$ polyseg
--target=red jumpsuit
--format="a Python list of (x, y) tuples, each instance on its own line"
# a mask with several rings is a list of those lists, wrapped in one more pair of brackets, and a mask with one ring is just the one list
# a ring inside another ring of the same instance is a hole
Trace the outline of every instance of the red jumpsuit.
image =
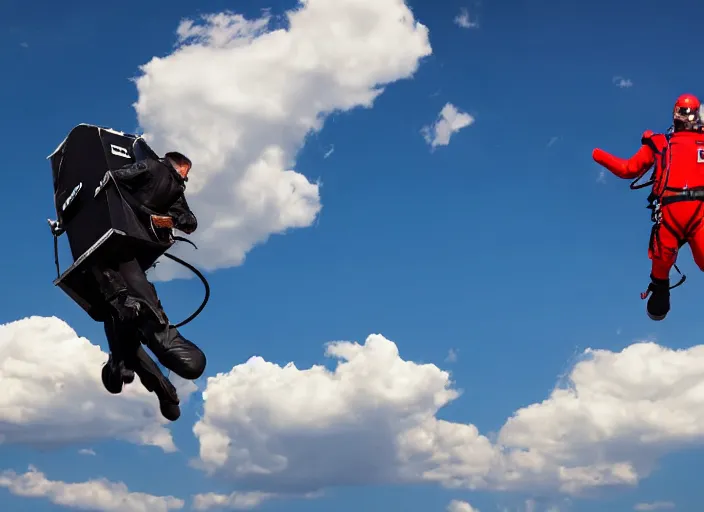
[[(593, 151), (593, 159), (620, 178), (633, 179), (644, 174), (651, 166), (655, 165), (653, 189), (653, 195), (658, 198), (661, 205), (661, 221), (654, 226), (648, 253), (649, 257), (652, 261), (652, 277), (659, 279), (668, 279), (671, 268), (675, 264), (679, 248), (689, 242), (695, 263), (704, 272), (704, 229), (702, 229), (704, 217), (704, 134), (691, 131), (683, 131), (672, 133), (669, 142), (665, 135), (647, 131), (643, 134), (641, 148), (628, 160), (616, 157), (598, 148)], [(694, 195), (687, 196), (694, 189)]]

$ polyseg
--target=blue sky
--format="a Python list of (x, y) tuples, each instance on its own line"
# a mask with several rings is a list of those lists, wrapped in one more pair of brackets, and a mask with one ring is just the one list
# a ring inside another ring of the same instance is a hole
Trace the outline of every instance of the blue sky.
[[(468, 3), (410, 0), (414, 18), (428, 27), (432, 51), (411, 78), (391, 83), (370, 108), (332, 114), (320, 132), (311, 134), (296, 157), (295, 169), (313, 182), (320, 178), (322, 209), (314, 225), (274, 236), (250, 250), (244, 263), (208, 273), (214, 291), (209, 306), (183, 333), (207, 351), (209, 376), (226, 371), (255, 355), (282, 366), (293, 360), (299, 369), (332, 362), (323, 357), (325, 342), (340, 340), (362, 341), (375, 332), (397, 343), (402, 359), (434, 364), (447, 371), (463, 395), (437, 413), (444, 420), (474, 424), (484, 435), (497, 431), (516, 410), (545, 399), (586, 347), (617, 351), (644, 339), (677, 349), (699, 344), (702, 278), (685, 249), (679, 265), (690, 280), (673, 293), (673, 310), (665, 323), (650, 322), (638, 295), (648, 284), (647, 240), (650, 227), (644, 192), (630, 192), (627, 182), (601, 173), (590, 154), (595, 146), (625, 157), (636, 151), (643, 130), (666, 130), (674, 98), (685, 92), (699, 93), (704, 76), (690, 48), (679, 48), (680, 42), (697, 35), (704, 7), (694, 2), (562, 2), (555, 0)], [(264, 3), (219, 1), (154, 3), (22, 2), (11, 0), (4, 6), (2, 20), (3, 113), (0, 124), (6, 170), (2, 205), (5, 247), (0, 256), (6, 290), (1, 299), (0, 324), (32, 315), (56, 316), (106, 351), (101, 328), (51, 284), (54, 274), (47, 218), (54, 216), (49, 165), (45, 158), (75, 124), (86, 122), (131, 131), (140, 128), (133, 104), (139, 98), (132, 78), (153, 57), (171, 54), (180, 19), (228, 9), (257, 18)], [(196, 393), (171, 429), (180, 452), (173, 454), (116, 440), (102, 440), (44, 449), (12, 444), (0, 447), (3, 468), (23, 472), (31, 463), (53, 480), (79, 482), (98, 477), (124, 482), (130, 490), (185, 498), (201, 492), (232, 492), (240, 487), (188, 466), (199, 450), (191, 428), (202, 413), (202, 401)], [(310, 500), (274, 500), (260, 506), (265, 511), (441, 511), (451, 499), (465, 500), (480, 510), (521, 510), (530, 492), (448, 490), (438, 485), (380, 485), (327, 489), (323, 497)], [(573, 511), (631, 510), (635, 503), (671, 501), (681, 510), (694, 510), (700, 499), (701, 450), (668, 452), (636, 487), (597, 489), (592, 497), (564, 502), (561, 493), (551, 494), (545, 503)], [(452, 136), (451, 143), (431, 151), (420, 133), (449, 101), (476, 121)], [(172, 318), (185, 316), (200, 302), (201, 285), (192, 279), (158, 283), (164, 305)], [(0, 488), (2, 510), (40, 512), (66, 509), (45, 499), (21, 497)], [(452, 21), (465, 7), (480, 26), (464, 30)], [(293, 1), (265, 3), (275, 15), (295, 6)], [(632, 81), (631, 87), (618, 87), (616, 76)], [(79, 448), (93, 448), (95, 457), (77, 454)], [(450, 350), (457, 351), (457, 361), (445, 361)], [(64, 269), (71, 261), (62, 249)]]

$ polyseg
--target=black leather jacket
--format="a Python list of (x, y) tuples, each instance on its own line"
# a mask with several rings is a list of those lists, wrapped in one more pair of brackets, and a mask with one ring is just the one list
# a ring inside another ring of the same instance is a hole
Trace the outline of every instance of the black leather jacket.
[(192, 233), (197, 227), (197, 219), (189, 207), (184, 194), (186, 186), (185, 180), (181, 176), (167, 160), (144, 159), (117, 170), (112, 171), (113, 178), (122, 186), (141, 204), (155, 213), (172, 217), (176, 228), (186, 233)]

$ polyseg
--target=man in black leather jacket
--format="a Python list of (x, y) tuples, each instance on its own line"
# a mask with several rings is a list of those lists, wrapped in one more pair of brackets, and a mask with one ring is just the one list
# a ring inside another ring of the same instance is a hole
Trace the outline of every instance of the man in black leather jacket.
[[(112, 394), (120, 393), (124, 384), (132, 382), (136, 373), (146, 388), (157, 395), (163, 416), (174, 422), (180, 415), (179, 402), (176, 390), (145, 351), (141, 344), (146, 345), (164, 366), (185, 379), (197, 379), (204, 372), (206, 361), (204, 353), (194, 344), (182, 336), (169, 322), (153, 285), (147, 278), (136, 259), (102, 262), (100, 266), (93, 269), (108, 307), (108, 319), (103, 323), (110, 350), (110, 357), (102, 372), (103, 385)], [(184, 195), (187, 176), (191, 166), (190, 160), (180, 153), (171, 152), (159, 160), (148, 158), (111, 172), (119, 187), (136, 201), (138, 216), (158, 227), (175, 228), (190, 234), (197, 228), (197, 219), (189, 207)]]

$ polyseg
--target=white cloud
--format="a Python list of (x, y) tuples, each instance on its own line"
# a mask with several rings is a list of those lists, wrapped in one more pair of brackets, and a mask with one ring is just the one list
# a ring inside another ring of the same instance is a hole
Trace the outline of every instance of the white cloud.
[(669, 451), (704, 443), (704, 345), (676, 352), (652, 343), (636, 343), (619, 352), (587, 350), (568, 376), (569, 386), (557, 388), (543, 401), (518, 410), (500, 430), (494, 444), (473, 425), (440, 420), (435, 414), (461, 394), (452, 387), (449, 374), (432, 364), (419, 364), (401, 359), (395, 344), (380, 335), (371, 335), (364, 344), (338, 342), (327, 345), (327, 355), (340, 360), (332, 371), (320, 365), (300, 370), (292, 363), (282, 367), (255, 357), (225, 373), (209, 378), (204, 395), (204, 414), (193, 428), (200, 445), (199, 467), (209, 473), (238, 482), (240, 488), (265, 492), (307, 492), (344, 485), (434, 482), (453, 488), (560, 492), (575, 495), (604, 486), (633, 485), (650, 474), (658, 458)]
[(254, 509), (267, 501), (277, 496), (271, 493), (253, 492), (235, 492), (227, 495), (212, 493), (199, 494), (194, 497), (193, 504), (193, 508), (198, 511), (202, 511), (209, 510), (213, 508), (222, 508), (234, 510), (249, 510)]
[(461, 112), (451, 103), (447, 103), (441, 111), (434, 125), (423, 126), (421, 132), (427, 143), (433, 148), (440, 146), (447, 146), (453, 134), (474, 123), (474, 119), (471, 115)]
[(235, 492), (228, 494), (208, 493), (198, 494), (193, 497), (193, 510), (202, 511), (213, 509), (248, 510), (255, 509), (266, 502), (276, 499), (280, 500), (287, 499), (298, 499), (302, 498), (309, 499), (321, 497), (322, 493), (316, 492), (300, 494), (278, 493), (271, 493), (254, 491), (252, 492)]
[(619, 76), (615, 76), (612, 81), (617, 87), (622, 88), (629, 88), (633, 86), (634, 85), (632, 81), (632, 80)]
[(446, 357), (445, 361), (451, 363), (453, 363), (457, 361), (458, 357), (458, 351), (455, 349), (450, 348)]
[(639, 511), (647, 511), (666, 510), (675, 509), (675, 504), (671, 502), (655, 502), (653, 503), (639, 503), (634, 506), (634, 510)]
[[(292, 363), (282, 368), (256, 356), (226, 373), (209, 378), (204, 393), (204, 413), (193, 429), (200, 442), (200, 463), (207, 471), (249, 481), (261, 490), (275, 492), (284, 489), (296, 489), (302, 492), (315, 491), (334, 482), (350, 484), (416, 478), (396, 466), (399, 434), (430, 417), (434, 409), (456, 397), (458, 392), (447, 389), (449, 375), (433, 365), (418, 365), (400, 359), (395, 345), (381, 336), (370, 336), (364, 346), (348, 343), (332, 343), (327, 346), (327, 355), (345, 360), (332, 372), (321, 366), (299, 371)], [(267, 483), (275, 479), (275, 488), (267, 489)]]
[(473, 28), (479, 28), (479, 23), (475, 20), (471, 20), (468, 9), (462, 8), (459, 14), (455, 17), (454, 22), (459, 26), (466, 29)]
[(82, 455), (95, 456), (96, 454), (96, 452), (94, 450), (90, 449), (80, 449), (78, 453)]
[(130, 492), (124, 483), (115, 483), (102, 479), (91, 480), (79, 483), (70, 483), (48, 480), (45, 475), (30, 465), (29, 471), (23, 474), (18, 474), (12, 471), (6, 471), (0, 474), (0, 487), (5, 487), (13, 494), (24, 497), (35, 498), (45, 498), (58, 505), (83, 510), (89, 510), (107, 512), (166, 512), (170, 510), (179, 510), (183, 508), (185, 501), (169, 496), (163, 497), (137, 492)]
[(167, 422), (161, 416), (155, 395), (148, 393), (141, 385), (138, 378), (119, 395), (112, 396), (103, 388), (100, 378), (101, 369), (108, 356), (100, 347), (77, 335), (74, 330), (58, 318), (34, 316), (0, 326), (0, 441), (4, 443), (24, 443), (36, 445), (50, 445), (66, 443), (82, 443), (93, 440), (115, 438), (141, 444), (158, 446), (167, 451), (175, 451), (175, 447), (169, 430), (163, 426)]
[(480, 512), (479, 510), (473, 507), (466, 501), (452, 500), (449, 504), (447, 508), (447, 512)]
[(553, 146), (559, 139), (560, 138), (556, 136), (552, 136), (554, 137), (551, 137), (547, 144), (547, 146), (548, 148)]
[(610, 485), (633, 485), (652, 472), (657, 458), (670, 451), (704, 442), (704, 345), (676, 351), (651, 343), (636, 343), (617, 353), (604, 350), (587, 350), (584, 359), (576, 365), (569, 376), (570, 387), (555, 389), (547, 400), (519, 410), (501, 429), (498, 440), (503, 447), (512, 449), (511, 458), (514, 465), (514, 477), (528, 484), (550, 483), (564, 492), (576, 493), (589, 488)]
[[(178, 28), (178, 46), (170, 56), (154, 58), (141, 68), (142, 75), (135, 79), (139, 96), (135, 106), (144, 134), (158, 152), (172, 149), (181, 150), (192, 158), (194, 166), (190, 176), (188, 199), (201, 224), (192, 238), (201, 250), (188, 254), (189, 259), (207, 270), (240, 265), (249, 249), (275, 234), (312, 225), (321, 208), (319, 186), (294, 170), (296, 153), (303, 147), (307, 135), (322, 128), (325, 118), (331, 113), (371, 107), (386, 85), (413, 76), (422, 58), (431, 54), (427, 28), (416, 21), (404, 0), (305, 0), (286, 13), (287, 29), (267, 30), (273, 20), (268, 15), (251, 21), (237, 14), (223, 13), (207, 16), (200, 22), (185, 19)], [(167, 259), (155, 269), (155, 279), (167, 279), (184, 274)]]

